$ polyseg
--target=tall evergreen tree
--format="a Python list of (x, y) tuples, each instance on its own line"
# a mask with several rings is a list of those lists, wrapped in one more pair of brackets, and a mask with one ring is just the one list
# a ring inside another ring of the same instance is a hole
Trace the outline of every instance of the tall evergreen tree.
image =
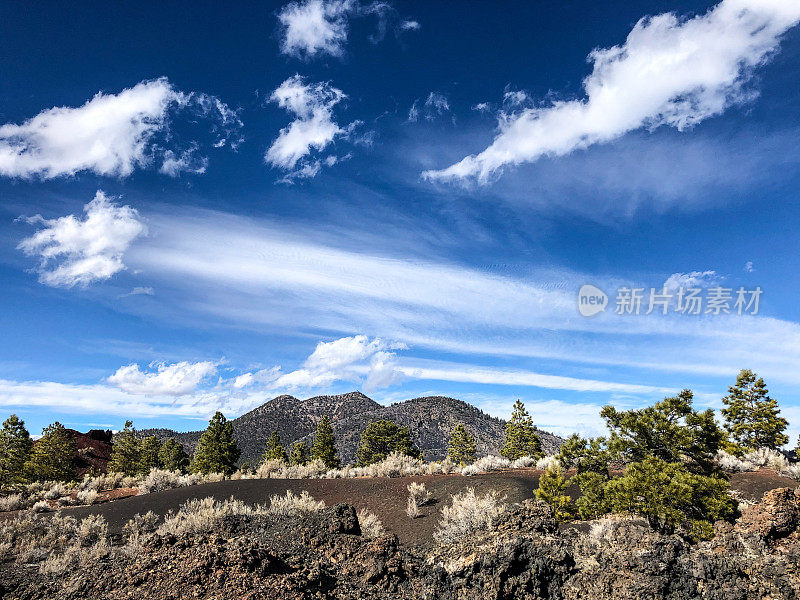
[(237, 462), (241, 454), (234, 437), (233, 424), (226, 419), (218, 410), (209, 422), (209, 426), (199, 439), (190, 468), (192, 472), (197, 472), (206, 474), (214, 472), (229, 475), (235, 471)]
[(555, 519), (559, 522), (563, 522), (574, 518), (575, 510), (571, 499), (566, 493), (568, 483), (564, 476), (564, 472), (560, 465), (556, 465), (548, 468), (542, 475), (539, 480), (537, 489), (535, 491), (536, 498), (543, 501), (548, 504), (553, 508)]
[(189, 465), (189, 457), (181, 444), (173, 438), (169, 438), (163, 443), (159, 452), (159, 461), (163, 469), (173, 471), (186, 471)]
[(32, 447), (29, 458), (24, 468), (27, 477), (32, 480), (43, 481), (66, 481), (74, 479), (75, 473), (76, 441), (61, 423), (56, 422), (43, 430), (43, 435)]
[(356, 466), (365, 466), (382, 461), (392, 453), (397, 453), (421, 459), (421, 452), (414, 446), (409, 427), (400, 426), (390, 420), (379, 420), (369, 424), (362, 434), (356, 455)]
[(141, 441), (136, 435), (135, 431), (131, 420), (125, 422), (123, 430), (114, 436), (111, 457), (107, 469), (110, 472), (122, 473), (128, 475), (136, 475), (140, 473), (141, 469)]
[(339, 468), (340, 464), (335, 443), (336, 442), (332, 427), (327, 416), (324, 416), (318, 424), (310, 453), (311, 460), (320, 460), (330, 469)]
[(507, 459), (512, 461), (522, 457), (529, 456), (533, 458), (543, 458), (540, 439), (536, 434), (536, 429), (530, 416), (522, 402), (518, 399), (515, 403), (511, 418), (507, 423), (505, 429), (505, 442), (500, 454)]
[(29, 433), (24, 425), (24, 421), (20, 420), (17, 415), (12, 415), (4, 421), (0, 430), (0, 487), (24, 481), (24, 465), (29, 455), (32, 445)]
[(139, 472), (145, 474), (149, 473), (152, 468), (162, 468), (160, 456), (162, 445), (161, 441), (156, 436), (148, 436), (141, 441), (140, 450)]
[(726, 407), (721, 410), (724, 420), (724, 425), (732, 441), (743, 451), (765, 448), (777, 449), (788, 442), (788, 438), (784, 433), (788, 425), (787, 420), (781, 417), (777, 401), (769, 396), (769, 392), (763, 379), (750, 370), (744, 369), (738, 374), (735, 385), (729, 387), (729, 393), (722, 400)]
[(299, 466), (307, 464), (309, 460), (309, 452), (308, 445), (302, 441), (298, 441), (293, 443), (290, 449), (289, 456), (289, 464)]
[(288, 457), (282, 444), (280, 436), (277, 431), (273, 431), (267, 441), (265, 452), (263, 457), (263, 461), (278, 460), (288, 461)]
[(476, 458), (476, 444), (474, 436), (467, 430), (463, 423), (458, 423), (452, 432), (449, 443), (448, 458), (459, 465), (463, 465), (473, 463)]

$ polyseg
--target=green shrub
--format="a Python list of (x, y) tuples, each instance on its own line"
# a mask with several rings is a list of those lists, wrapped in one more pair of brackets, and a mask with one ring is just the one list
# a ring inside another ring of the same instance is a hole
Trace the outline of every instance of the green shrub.
[(568, 484), (564, 476), (563, 469), (559, 466), (550, 466), (543, 474), (540, 478), (538, 487), (535, 491), (536, 498), (550, 505), (553, 509), (555, 518), (558, 522), (562, 522), (570, 520), (574, 517), (574, 508), (571, 498), (564, 493)]
[(265, 451), (262, 462), (273, 460), (280, 460), (286, 462), (289, 460), (282, 444), (280, 436), (277, 431), (273, 431), (267, 441)]
[(309, 461), (309, 450), (307, 444), (304, 442), (298, 441), (291, 445), (289, 456), (289, 464), (300, 466), (307, 464)]
[(356, 455), (356, 466), (365, 466), (382, 461), (393, 453), (409, 456), (413, 458), (421, 458), (421, 452), (414, 446), (409, 428), (400, 426), (389, 420), (379, 420), (369, 424), (362, 434)]

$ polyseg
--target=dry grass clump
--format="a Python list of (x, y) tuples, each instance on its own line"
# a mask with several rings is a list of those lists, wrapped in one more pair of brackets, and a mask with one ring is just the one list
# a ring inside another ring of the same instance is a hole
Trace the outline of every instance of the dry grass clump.
[(0, 559), (13, 560), (22, 564), (38, 563), (40, 572), (46, 574), (60, 574), (74, 568), (96, 564), (97, 561), (109, 555), (111, 548), (108, 539), (107, 525), (104, 518), (94, 515), (79, 521), (71, 517), (66, 517), (56, 514), (47, 519), (31, 512), (12, 520), (8, 520), (0, 523)]
[(81, 490), (76, 494), (76, 499), (79, 504), (85, 505), (89, 505), (93, 504), (97, 501), (99, 494), (97, 490), (92, 488), (88, 489)]
[(269, 514), (282, 515), (295, 515), (304, 512), (313, 512), (325, 508), (325, 501), (317, 501), (305, 490), (298, 496), (289, 491), (284, 495), (275, 495), (270, 498), (270, 503), (267, 511)]
[(416, 506), (420, 507), (429, 503), (432, 501), (432, 494), (426, 487), (424, 483), (413, 482), (407, 486), (410, 496), (410, 498)]
[(26, 505), (25, 500), (22, 494), (18, 493), (16, 494), (12, 494), (4, 497), (0, 497), (0, 512), (5, 512), (24, 509)]
[(717, 462), (723, 470), (730, 473), (755, 471), (763, 467), (769, 468), (780, 474), (797, 479), (800, 474), (800, 468), (790, 462), (783, 453), (770, 448), (761, 448), (745, 454), (741, 459), (722, 450), (718, 450), (716, 458)]
[(505, 497), (501, 497), (498, 492), (493, 491), (483, 495), (477, 495), (473, 487), (452, 497), (452, 504), (442, 509), (442, 518), (433, 535), (434, 539), (441, 544), (449, 545), (457, 542), (469, 533), (480, 530), (490, 530), (500, 515), (506, 510)]
[(465, 476), (469, 476), (481, 473), (509, 468), (511, 465), (511, 461), (499, 456), (490, 455), (481, 458), (476, 462), (461, 469), (461, 474)]
[(363, 509), (357, 512), (357, 514), (362, 536), (369, 539), (377, 538), (384, 534), (384, 529), (382, 524), (378, 517), (373, 513)]
[(284, 461), (279, 459), (276, 459), (263, 462), (256, 470), (255, 478), (294, 479), (323, 478), (328, 471), (324, 463), (320, 460), (315, 460), (303, 465), (290, 465)]
[(31, 509), (34, 513), (38, 513), (47, 512), (51, 510), (50, 505), (46, 500), (41, 500), (34, 503)]
[(257, 512), (254, 508), (234, 498), (220, 502), (211, 497), (201, 499), (192, 499), (183, 504), (177, 512), (170, 511), (166, 516), (164, 522), (157, 528), (156, 533), (161, 536), (170, 535), (177, 537), (207, 533), (213, 531), (221, 520), (229, 516), (248, 516)]
[(407, 505), (406, 512), (407, 516), (412, 519), (418, 518), (421, 514), (419, 507), (414, 500), (414, 499), (411, 495), (407, 501)]
[(535, 465), (537, 470), (548, 471), (548, 470), (557, 469), (561, 468), (561, 465), (557, 458), (553, 455), (549, 455), (551, 456), (546, 456), (537, 460)]

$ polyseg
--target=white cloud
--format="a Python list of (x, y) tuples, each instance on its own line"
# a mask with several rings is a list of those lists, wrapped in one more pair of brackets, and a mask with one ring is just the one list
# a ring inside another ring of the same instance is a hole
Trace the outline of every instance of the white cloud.
[(147, 372), (140, 370), (138, 363), (119, 368), (115, 373), (108, 378), (108, 383), (130, 394), (179, 396), (193, 393), (204, 380), (217, 373), (217, 363), (209, 361), (204, 361), (193, 363), (184, 361), (173, 364), (159, 363), (151, 363), (150, 367), (155, 367), (155, 371)]
[(85, 218), (81, 218), (71, 215), (55, 219), (45, 219), (38, 215), (26, 220), (30, 223), (45, 226), (32, 236), (23, 240), (18, 246), (26, 255), (40, 257), (39, 280), (46, 285), (70, 287), (77, 285), (85, 286), (95, 281), (105, 280), (124, 269), (123, 255), (135, 239), (147, 233), (147, 228), (140, 219), (137, 211), (129, 206), (118, 206), (99, 190), (94, 199), (84, 206)]
[(401, 23), (400, 28), (405, 31), (417, 31), (421, 29), (420, 23), (414, 20), (406, 20)]
[(70, 176), (82, 171), (92, 171), (98, 175), (126, 177), (137, 168), (142, 168), (163, 160), (160, 171), (173, 176), (182, 171), (203, 172), (206, 158), (197, 155), (196, 142), (181, 150), (166, 149), (170, 118), (182, 110), (189, 111), (193, 119), (199, 119), (210, 124), (216, 140), (215, 146), (239, 143), (238, 132), (242, 125), (236, 113), (218, 99), (201, 93), (185, 93), (175, 90), (166, 78), (142, 82), (117, 94), (98, 93), (82, 106), (76, 108), (64, 107), (51, 108), (20, 124), (7, 124), (0, 126), (0, 174), (11, 177), (48, 179), (61, 176)]
[(348, 14), (356, 4), (349, 0), (307, 0), (303, 2), (292, 2), (283, 7), (278, 17), (284, 29), (281, 51), (286, 54), (302, 58), (311, 58), (321, 53), (340, 57), (343, 53), (343, 46), (347, 39), (348, 29)]
[(394, 354), (390, 350), (403, 348), (403, 345), (393, 344), (377, 338), (370, 340), (365, 334), (337, 339), (330, 342), (320, 342), (303, 364), (301, 368), (283, 375), (275, 380), (272, 387), (293, 389), (326, 387), (338, 381), (360, 381), (362, 374), (366, 373), (364, 389), (368, 391), (387, 386), (399, 381), (400, 373), (394, 368)]
[(683, 20), (671, 13), (640, 19), (623, 45), (592, 51), (588, 58), (594, 63), (593, 72), (583, 81), (586, 99), (555, 102), (548, 108), (528, 108), (512, 114), (501, 113), (498, 135), (488, 148), (443, 170), (426, 171), (423, 175), (432, 180), (455, 180), (471, 178), (484, 182), (505, 166), (535, 161), (544, 156), (560, 156), (594, 144), (609, 142), (631, 131), (644, 127), (652, 129), (665, 124), (682, 130), (725, 111), (730, 105), (751, 99), (754, 94), (745, 87), (756, 68), (763, 65), (776, 51), (782, 35), (800, 21), (800, 4), (781, 0), (724, 0), (706, 14)]
[(688, 289), (691, 288), (707, 288), (717, 284), (724, 278), (713, 270), (705, 271), (694, 271), (687, 273), (675, 273), (669, 276), (662, 286), (668, 290), (676, 290), (680, 288)]
[(483, 103), (478, 103), (473, 106), (472, 105), (472, 110), (479, 112), (488, 112), (491, 108), (491, 107), (490, 103), (486, 102), (481, 102)]
[(120, 298), (141, 295), (154, 296), (155, 292), (153, 287), (136, 286), (129, 292), (120, 296)]
[(416, 122), (422, 115), (427, 121), (432, 121), (450, 110), (448, 99), (444, 94), (434, 91), (433, 90), (422, 104), (419, 99), (415, 100), (409, 110), (408, 122)]
[(751, 273), (755, 271), (754, 265), (753, 261), (747, 261), (744, 266), (744, 271), (748, 273)]
[[(344, 129), (334, 122), (332, 111), (334, 106), (346, 97), (343, 92), (327, 83), (307, 84), (301, 76), (296, 75), (284, 81), (273, 93), (270, 99), (297, 118), (284, 129), (266, 152), (265, 161), (270, 165), (293, 172), (283, 178), (288, 182), (296, 178), (311, 178), (319, 172), (322, 163), (318, 160), (311, 161), (305, 160), (314, 150), (321, 151), (334, 141), (336, 137), (348, 137), (360, 122), (353, 122)], [(337, 161), (336, 157), (327, 157), (324, 162), (329, 166)]]

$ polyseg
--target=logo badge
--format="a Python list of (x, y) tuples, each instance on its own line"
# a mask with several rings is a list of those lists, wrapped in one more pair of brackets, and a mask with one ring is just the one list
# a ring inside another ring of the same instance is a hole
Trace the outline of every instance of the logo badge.
[(590, 317), (604, 311), (608, 304), (608, 296), (600, 289), (593, 285), (585, 284), (580, 289), (578, 295), (578, 308), (581, 315), (585, 317)]

